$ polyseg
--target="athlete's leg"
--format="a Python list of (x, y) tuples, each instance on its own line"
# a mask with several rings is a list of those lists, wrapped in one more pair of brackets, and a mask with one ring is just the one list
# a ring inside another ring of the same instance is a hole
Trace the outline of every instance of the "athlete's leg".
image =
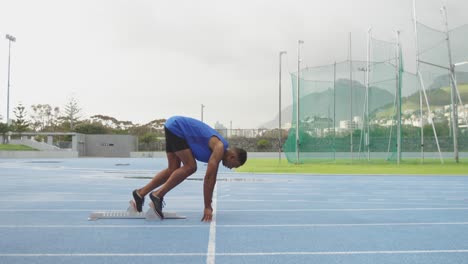
[(197, 168), (197, 164), (192, 153), (191, 149), (183, 149), (185, 150), (176, 151), (175, 154), (178, 159), (182, 162), (183, 166), (178, 168), (171, 173), (169, 177), (165, 182), (159, 189), (151, 194), (162, 199), (166, 194), (168, 192), (179, 184), (183, 181), (189, 176), (196, 172)]
[(139, 196), (142, 197), (146, 196), (148, 193), (165, 183), (174, 171), (181, 167), (181, 161), (179, 157), (173, 152), (168, 152), (167, 155), (168, 164), (168, 168), (165, 169), (161, 171), (157, 174), (155, 176), (147, 185), (140, 189), (138, 191)]

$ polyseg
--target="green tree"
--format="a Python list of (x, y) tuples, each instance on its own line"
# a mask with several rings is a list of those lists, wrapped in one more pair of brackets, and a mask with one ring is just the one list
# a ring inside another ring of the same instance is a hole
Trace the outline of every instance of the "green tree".
[(116, 118), (104, 115), (95, 115), (90, 117), (93, 123), (100, 123), (104, 126), (112, 130), (112, 133), (119, 134), (128, 134), (128, 130), (134, 126), (134, 124), (130, 121), (121, 121), (116, 119)]
[(139, 136), (139, 141), (145, 144), (149, 144), (153, 142), (157, 142), (158, 140), (158, 136), (156, 134), (152, 133), (146, 133), (146, 134), (140, 137)]
[(65, 104), (64, 111), (65, 115), (61, 117), (63, 118), (62, 119), (70, 125), (70, 130), (73, 130), (75, 126), (81, 117), (79, 114), (80, 114), (81, 110), (81, 108), (79, 108), (77, 100), (73, 97), (71, 97), (66, 105)]
[(27, 114), (25, 107), (20, 103), (18, 106), (13, 109), (13, 112), (16, 118), (13, 122), (13, 127), (14, 131), (19, 132), (19, 133), (27, 131), (29, 127), (29, 122), (26, 120)]
[[(447, 120), (443, 121), (445, 122), (435, 123), (434, 122), (434, 126), (438, 137), (448, 137), (450, 134), (450, 130), (451, 128)], [(431, 124), (430, 124), (423, 126), (424, 136), (434, 136), (434, 134), (433, 129)]]
[(148, 126), (152, 129), (162, 129), (164, 128), (164, 124), (165, 124), (167, 120), (165, 119), (157, 119), (153, 120), (146, 124), (146, 126)]
[(416, 137), (420, 137), (420, 127), (416, 127), (408, 125), (403, 125), (402, 128), (402, 137), (407, 138)]
[(3, 142), (0, 142), (0, 144), (4, 144), (6, 140), (6, 134), (10, 129), (8, 125), (9, 124), (3, 123), (0, 122), (0, 133), (3, 137)]
[[(262, 133), (262, 137), (265, 138), (278, 138), (279, 136), (278, 128), (275, 129), (267, 130)], [(281, 132), (281, 136), (282, 138), (286, 138), (288, 135), (288, 131), (284, 129), (282, 129)]]
[(31, 125), (34, 131), (43, 131), (50, 130), (55, 131), (55, 129), (58, 125), (59, 121), (60, 110), (59, 107), (53, 107), (48, 104), (39, 104), (35, 105), (32, 105), (31, 108), (33, 112), (30, 116), (32, 121)]
[(85, 134), (108, 134), (111, 132), (109, 128), (106, 127), (100, 123), (96, 123), (84, 122), (77, 125), (74, 130), (75, 132)]
[(265, 139), (261, 139), (257, 141), (257, 149), (260, 150), (265, 150), (271, 147), (271, 144), (269, 140)]
[(388, 136), (388, 132), (389, 128), (377, 125), (372, 125), (370, 128), (370, 136), (373, 137), (379, 137), (383, 138)]
[(140, 137), (148, 133), (153, 133), (160, 137), (164, 136), (163, 128), (166, 121), (166, 119), (156, 119), (154, 120), (149, 122), (149, 123), (142, 125), (134, 125), (130, 128), (128, 130), (130, 135), (131, 134)]

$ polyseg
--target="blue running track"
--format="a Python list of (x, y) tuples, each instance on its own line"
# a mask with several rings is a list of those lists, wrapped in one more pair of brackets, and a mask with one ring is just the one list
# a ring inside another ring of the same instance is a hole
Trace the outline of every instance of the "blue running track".
[(280, 175), (235, 173), (224, 168), (220, 169), (213, 203), (216, 211), (215, 221), (209, 223), (201, 222), (203, 207), (203, 180), (205, 165), (200, 164), (198, 172), (165, 196), (166, 209), (188, 217), (182, 220), (147, 221), (140, 219), (106, 219), (87, 221), (88, 215), (95, 210), (125, 210), (131, 197), (131, 191), (146, 184), (154, 174), (165, 166), (165, 159), (138, 159), (82, 158), (78, 159), (35, 160), (0, 159), (0, 263), (100, 263), (350, 263), (354, 264), (421, 263), (429, 264), (468, 263), (468, 176), (393, 176), (309, 175), (287, 174)]

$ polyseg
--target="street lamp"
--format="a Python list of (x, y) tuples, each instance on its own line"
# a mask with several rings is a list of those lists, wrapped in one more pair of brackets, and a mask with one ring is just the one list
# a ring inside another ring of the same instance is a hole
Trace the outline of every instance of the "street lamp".
[[(370, 69), (368, 64), (367, 67), (360, 67), (356, 70), (364, 72), (365, 92), (365, 103), (364, 110), (365, 114), (364, 115), (364, 119), (361, 130), (361, 136), (363, 131), (364, 131), (365, 139), (365, 145), (367, 149), (367, 160), (370, 161), (370, 140), (369, 119), (369, 75)], [(369, 63), (369, 60), (366, 62)]]
[(281, 90), (281, 86), (282, 68), (282, 55), (284, 55), (288, 53), (285, 51), (280, 51), (279, 54), (279, 125), (278, 134), (279, 144), (278, 148), (279, 154), (279, 161), (281, 161), (281, 148), (282, 150), (281, 141), (281, 94), (282, 96)]
[(201, 120), (203, 123), (203, 114), (205, 105), (201, 104)]
[(16, 40), (16, 38), (14, 36), (7, 34), (6, 33), (5, 37), (9, 42), (9, 46), (8, 65), (8, 72), (7, 91), (7, 124), (10, 125), (11, 123), (9, 116), (9, 103), (10, 85), (10, 77), (11, 53), (11, 42), (15, 42)]
[(299, 96), (300, 88), (300, 72), (301, 52), (300, 54), (301, 49), (300, 48), (303, 43), (304, 45), (304, 40), (298, 40), (298, 63), (297, 61), (298, 66), (297, 79), (296, 103), (296, 163), (298, 164), (300, 163), (299, 158), (299, 149), (300, 145), (299, 138), (299, 127), (300, 115), (299, 111), (300, 109), (299, 105), (300, 95)]

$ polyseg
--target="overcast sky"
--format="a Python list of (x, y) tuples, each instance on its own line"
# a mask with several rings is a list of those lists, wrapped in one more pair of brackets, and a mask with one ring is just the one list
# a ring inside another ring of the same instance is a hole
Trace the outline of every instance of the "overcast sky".
[[(346, 60), (348, 56), (348, 38), (351, 31), (353, 59), (365, 61), (366, 47), (366, 33), (369, 27), (373, 28), (374, 36), (383, 40), (394, 40), (394, 30), (402, 30), (401, 39), (408, 70), (414, 69), (414, 37), (412, 21), (412, 0), (329, 0), (325, 1), (303, 0), (261, 0), (160, 1), (126, 0), (0, 0), (0, 113), (6, 122), (8, 43), (3, 36), (6, 32), (18, 38), (12, 49), (10, 117), (14, 117), (11, 110), (20, 102), (28, 108), (33, 104), (48, 104), (63, 108), (72, 96), (76, 98), (85, 117), (101, 114), (142, 124), (152, 120), (179, 115), (201, 118), (201, 104), (205, 105), (204, 120), (212, 126), (217, 120), (228, 128), (231, 120), (234, 128), (255, 128), (276, 116), (278, 111), (278, 52), (285, 49), (288, 53), (283, 63), (283, 107), (291, 103), (291, 83), (289, 73), (297, 70), (297, 39), (303, 39), (303, 65), (314, 66)], [(441, 28), (440, 8), (445, 1), (448, 9), (450, 28), (467, 23), (468, 0), (417, 0), (418, 19), (431, 26)]]

